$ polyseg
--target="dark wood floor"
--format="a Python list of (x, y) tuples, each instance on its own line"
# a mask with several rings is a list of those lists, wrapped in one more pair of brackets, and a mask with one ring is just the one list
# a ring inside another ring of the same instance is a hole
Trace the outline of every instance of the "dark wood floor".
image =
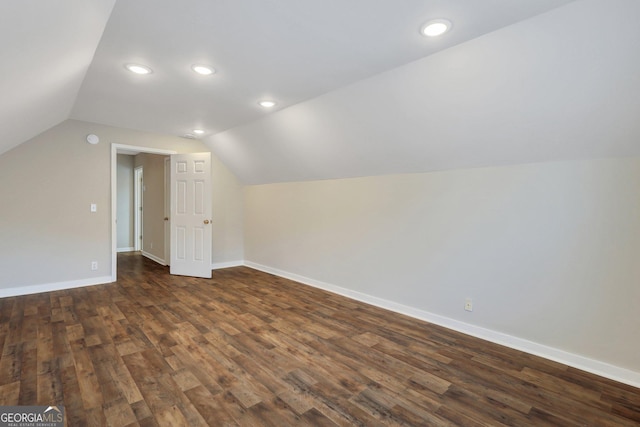
[(640, 390), (561, 365), (244, 267), (216, 271), (212, 280), (168, 276), (167, 269), (137, 255), (119, 255), (119, 278), (117, 283), (28, 296), (0, 299), (0, 405), (62, 404), (66, 407), (68, 425), (155, 426), (241, 425), (246, 426), (423, 425), (508, 426), (617, 426), (640, 425)]

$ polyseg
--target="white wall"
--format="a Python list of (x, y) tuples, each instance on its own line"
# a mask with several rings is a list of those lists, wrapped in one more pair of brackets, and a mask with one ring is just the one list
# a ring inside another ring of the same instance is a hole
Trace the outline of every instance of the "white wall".
[(134, 244), (134, 209), (133, 178), (134, 160), (133, 156), (127, 155), (117, 155), (117, 245), (118, 251), (133, 250)]
[[(129, 130), (73, 120), (68, 120), (0, 156), (0, 296), (111, 281), (111, 143), (178, 151), (183, 153), (209, 151), (201, 142), (177, 137)], [(220, 262), (232, 262), (242, 258), (242, 227), (228, 216), (242, 217), (242, 206), (236, 201), (242, 197), (237, 186), (214, 189), (214, 211), (223, 212), (213, 223), (214, 235), (225, 234), (229, 236), (222, 245), (226, 250), (218, 252)], [(217, 161), (218, 169), (214, 176), (221, 177), (212, 186), (234, 184), (229, 171)], [(99, 145), (89, 145), (84, 138), (92, 132), (101, 138)], [(99, 268), (95, 272), (90, 269), (91, 261), (98, 261)], [(90, 203), (97, 203), (97, 213), (90, 213)]]
[[(640, 319), (636, 307), (640, 298), (640, 158), (629, 159), (559, 162), (415, 174), (250, 186), (245, 188), (245, 260), (256, 265), (382, 299), (502, 333), (640, 373)], [(466, 298), (473, 298), (474, 312), (466, 312), (462, 307)]]

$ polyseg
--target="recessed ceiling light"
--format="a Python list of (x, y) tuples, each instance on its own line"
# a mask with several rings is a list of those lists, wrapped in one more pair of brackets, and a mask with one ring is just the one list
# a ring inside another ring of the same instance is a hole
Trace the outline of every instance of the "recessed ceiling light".
[(276, 104), (276, 102), (268, 100), (264, 100), (258, 102), (259, 105), (265, 108), (271, 108), (275, 106)]
[(421, 28), (421, 33), (426, 36), (433, 37), (441, 35), (445, 33), (450, 30), (452, 24), (449, 20), (443, 19), (436, 19), (426, 22)]
[(181, 137), (188, 139), (196, 139), (196, 136), (192, 134), (188, 133), (186, 134), (185, 134)]
[(143, 75), (152, 73), (152, 70), (148, 67), (143, 65), (135, 64), (126, 64), (125, 67), (128, 70), (134, 73)]
[(201, 135), (205, 133), (205, 131), (200, 129), (194, 129), (193, 132), (194, 134)]
[(207, 66), (195, 64), (191, 67), (193, 71), (199, 74), (204, 75), (210, 75), (214, 73), (215, 73), (215, 69), (212, 68)]

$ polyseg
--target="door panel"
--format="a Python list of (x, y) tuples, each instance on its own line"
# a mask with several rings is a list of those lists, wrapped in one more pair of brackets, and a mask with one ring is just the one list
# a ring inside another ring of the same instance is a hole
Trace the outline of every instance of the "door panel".
[(210, 153), (193, 153), (191, 154), (180, 154), (171, 156), (171, 186), (174, 190), (171, 194), (171, 259), (170, 270), (172, 274), (211, 278), (211, 248), (212, 244), (211, 219), (211, 170)]

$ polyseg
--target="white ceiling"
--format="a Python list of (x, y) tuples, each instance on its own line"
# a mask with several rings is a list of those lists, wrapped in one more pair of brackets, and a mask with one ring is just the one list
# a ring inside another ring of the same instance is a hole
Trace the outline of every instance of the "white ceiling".
[[(63, 120), (71, 118), (134, 129), (182, 135), (197, 127), (205, 129), (209, 135), (248, 123), (273, 112), (265, 112), (255, 103), (262, 98), (274, 98), (278, 103), (277, 110), (309, 99), (530, 17), (566, 3), (571, 0), (385, 0), (381, 1), (359, 0), (134, 0), (23, 0), (2, 2), (0, 6), (1, 86), (3, 96), (0, 100), (0, 153), (32, 137)], [(453, 30), (440, 40), (420, 37), (419, 28), (427, 19), (445, 17), (453, 21)], [(148, 76), (133, 75), (122, 68), (126, 62), (139, 62), (151, 67), (155, 72)], [(207, 77), (195, 75), (189, 68), (195, 62), (210, 64), (219, 70), (217, 74)]]
[(80, 88), (114, 4), (116, 0), (9, 0), (0, 2), (0, 154), (67, 119), (75, 102)]
[[(72, 112), (72, 118), (130, 128), (182, 135), (200, 127), (210, 135), (257, 119), (266, 113), (256, 104), (260, 98), (274, 98), (281, 108), (295, 104), (367, 77), (401, 65), (568, 2), (564, 0), (404, 0), (400, 1), (342, 0), (216, 0), (184, 0), (180, 1), (137, 0), (117, 2)], [(446, 38), (429, 40), (419, 34), (419, 28), (427, 19), (446, 17), (455, 23), (454, 30)], [(126, 73), (122, 65), (127, 62), (138, 62), (149, 66), (155, 71), (151, 76), (142, 77)], [(209, 64), (218, 70), (217, 74), (207, 77), (197, 76), (189, 67), (195, 63)]]
[[(179, 136), (199, 127), (207, 132), (202, 139), (245, 184), (412, 172), (598, 156), (640, 155), (638, 115), (640, 84), (640, 27), (633, 21), (640, 13), (638, 0), (234, 0), (25, 0), (0, 2), (0, 154), (68, 118)], [(419, 35), (419, 27), (429, 19), (444, 17), (453, 21), (453, 30), (439, 38), (428, 39)], [(137, 76), (123, 69), (128, 62), (142, 63), (155, 70), (150, 76)], [(205, 78), (190, 71), (193, 63), (207, 63), (219, 71)], [(278, 101), (277, 107), (266, 111), (256, 104), (266, 97)], [(606, 23), (603, 34), (594, 30)]]
[(204, 141), (244, 183), (256, 184), (431, 171), (561, 160), (611, 157), (640, 156), (640, 24), (640, 0), (581, 0), (344, 87), (252, 122), (212, 136)]

